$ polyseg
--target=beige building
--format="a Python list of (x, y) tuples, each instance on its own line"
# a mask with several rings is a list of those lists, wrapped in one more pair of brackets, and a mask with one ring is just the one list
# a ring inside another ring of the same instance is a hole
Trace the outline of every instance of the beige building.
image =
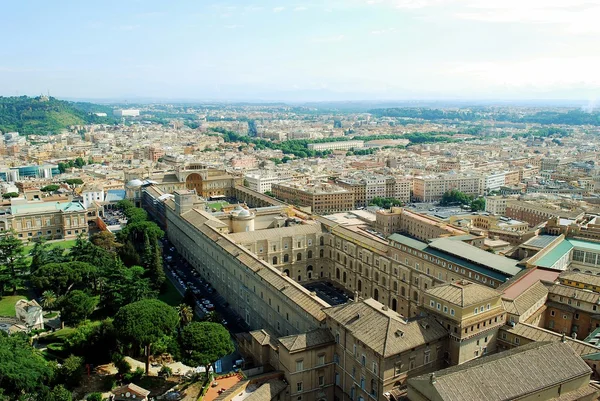
[(468, 232), (452, 226), (440, 220), (433, 217), (413, 212), (409, 210), (399, 207), (393, 207), (389, 210), (379, 210), (376, 214), (376, 221), (374, 227), (377, 231), (383, 233), (386, 237), (394, 233), (402, 233), (423, 241), (444, 236), (466, 235)]
[(13, 197), (10, 206), (4, 208), (0, 218), (0, 232), (13, 230), (18, 238), (24, 242), (39, 238), (51, 240), (56, 239), (74, 239), (83, 233), (88, 234), (88, 211), (81, 203), (69, 201), (61, 202), (46, 202), (42, 200), (32, 201)]
[(312, 213), (321, 214), (326, 214), (347, 211), (354, 209), (354, 197), (353, 193), (339, 186), (328, 183), (305, 183), (292, 182), (284, 183), (272, 184), (272, 191), (275, 197), (285, 202), (299, 206), (311, 208)]
[(420, 376), (408, 381), (408, 400), (413, 401), (434, 401), (467, 400), (490, 401), (519, 400), (528, 401), (538, 400), (543, 401), (572, 400), (589, 401), (596, 400), (600, 393), (598, 387), (590, 382), (591, 368), (565, 343), (542, 343), (529, 344), (488, 358), (484, 358), (467, 364), (442, 370), (433, 374)]
[(485, 199), (485, 211), (492, 214), (496, 215), (505, 216), (506, 210), (507, 198), (499, 196), (486, 196)]
[(423, 202), (435, 202), (440, 201), (444, 193), (453, 190), (457, 190), (472, 196), (478, 196), (483, 194), (485, 181), (483, 177), (479, 175), (457, 174), (444, 174), (433, 176), (418, 176), (414, 178), (413, 189), (413, 197), (416, 201)]

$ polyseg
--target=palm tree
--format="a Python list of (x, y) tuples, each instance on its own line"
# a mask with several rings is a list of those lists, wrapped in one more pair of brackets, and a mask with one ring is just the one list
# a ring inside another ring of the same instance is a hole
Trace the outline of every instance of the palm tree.
[(55, 305), (57, 300), (57, 297), (54, 291), (50, 290), (47, 290), (42, 293), (42, 299), (41, 297), (43, 309), (44, 308), (48, 309), (52, 309)]
[(184, 303), (183, 303), (176, 307), (179, 317), (180, 326), (183, 327), (192, 321), (194, 313), (192, 307)]

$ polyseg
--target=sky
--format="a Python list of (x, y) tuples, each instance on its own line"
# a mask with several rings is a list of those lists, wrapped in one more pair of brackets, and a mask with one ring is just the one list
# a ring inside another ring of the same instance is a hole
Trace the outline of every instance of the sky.
[(440, 99), (575, 99), (596, 102), (600, 97), (600, 0), (331, 0), (315, 1), (107, 0), (100, 2), (76, 0), (24, 0), (3, 2), (0, 31), (0, 96), (49, 94), (61, 98), (133, 100), (141, 98), (203, 100), (272, 100), (295, 101)]

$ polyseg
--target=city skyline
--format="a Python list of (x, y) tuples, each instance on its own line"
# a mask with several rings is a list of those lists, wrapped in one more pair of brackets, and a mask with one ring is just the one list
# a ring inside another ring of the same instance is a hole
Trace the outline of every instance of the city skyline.
[(239, 101), (246, 100), (316, 101), (426, 99), (496, 99), (500, 100), (553, 99), (581, 100), (594, 106), (600, 92), (600, 58), (589, 52), (600, 35), (600, 28), (594, 21), (600, 13), (600, 2), (596, 0), (510, 1), (397, 0), (329, 1), (319, 2), (291, 2), (257, 1), (252, 4), (235, 1), (205, 4), (178, 2), (177, 8), (157, 1), (108, 2), (101, 8), (75, 2), (48, 5), (42, 2), (6, 4), (7, 20), (0, 29), (4, 36), (20, 39), (5, 43), (0, 52), (0, 87), (2, 96), (49, 94), (63, 98), (110, 99), (134, 100), (140, 98)]

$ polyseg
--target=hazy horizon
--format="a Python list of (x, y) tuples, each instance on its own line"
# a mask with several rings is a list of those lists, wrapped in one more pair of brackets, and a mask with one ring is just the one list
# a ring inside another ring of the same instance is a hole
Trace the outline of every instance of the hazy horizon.
[(175, 99), (191, 101), (252, 102), (404, 101), (560, 102), (595, 105), (600, 96), (600, 56), (592, 52), (600, 38), (600, 0), (334, 0), (293, 2), (259, 1), (249, 4), (239, 1), (205, 2), (181, 1), (174, 5), (154, 0), (107, 1), (100, 5), (74, 1), (52, 3), (37, 1), (5, 3), (5, 20), (0, 31), (7, 40), (0, 49), (0, 96), (49, 94), (57, 98), (126, 101), (134, 102), (138, 99)]

